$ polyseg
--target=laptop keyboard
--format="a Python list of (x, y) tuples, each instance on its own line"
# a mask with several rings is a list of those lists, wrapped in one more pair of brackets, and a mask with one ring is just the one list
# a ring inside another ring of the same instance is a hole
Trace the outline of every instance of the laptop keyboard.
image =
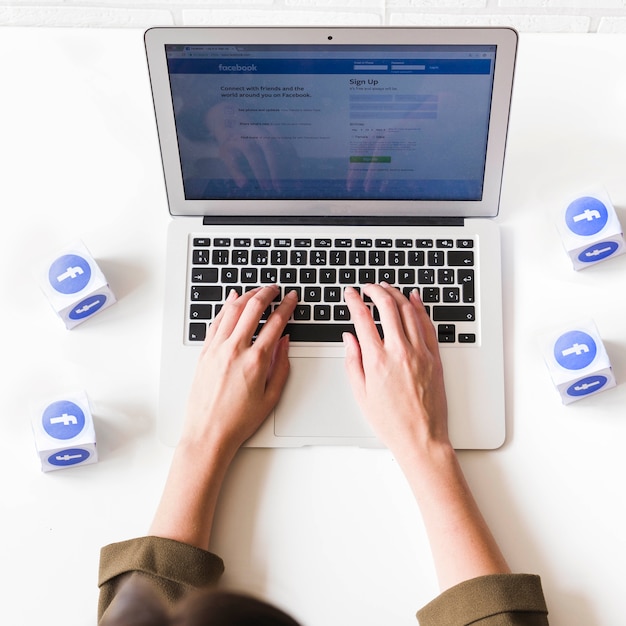
[[(187, 330), (187, 341), (193, 343), (204, 341), (209, 323), (219, 312), (228, 294), (233, 288), (240, 294), (259, 286), (277, 284), (281, 289), (275, 301), (262, 316), (261, 325), (286, 293), (296, 289), (299, 301), (285, 332), (289, 334), (291, 342), (341, 342), (343, 331), (354, 332), (349, 311), (343, 300), (343, 290), (347, 285), (359, 289), (367, 283), (386, 282), (399, 288), (407, 297), (413, 289), (417, 288), (437, 331), (439, 342), (447, 344), (476, 344), (478, 331), (474, 265), (477, 252), (474, 239), (324, 238), (264, 238), (248, 237), (192, 237)], [(365, 297), (381, 335), (378, 312), (369, 299)]]

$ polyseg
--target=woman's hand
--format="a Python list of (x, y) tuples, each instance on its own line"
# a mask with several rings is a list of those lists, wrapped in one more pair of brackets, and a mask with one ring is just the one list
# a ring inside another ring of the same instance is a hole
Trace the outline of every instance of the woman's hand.
[(256, 289), (239, 296), (233, 291), (207, 332), (190, 393), (182, 441), (206, 442), (235, 451), (255, 432), (277, 403), (286, 382), (289, 369), (288, 353), (289, 339), (281, 336), (297, 302), (296, 293), (290, 292), (270, 316), (253, 342), (262, 314), (276, 297), (278, 289), (275, 285)]
[(384, 283), (380, 285), (366, 285), (362, 291), (369, 296), (378, 310), (385, 338), (380, 337), (369, 309), (354, 289), (346, 289), (345, 298), (355, 327), (356, 337), (347, 333), (344, 337), (346, 349), (346, 367), (356, 399), (379, 439), (397, 456), (404, 456), (405, 452), (420, 450), (432, 443), (449, 444), (447, 426), (447, 408), (441, 363), (435, 330), (416, 291), (408, 299), (398, 290)]

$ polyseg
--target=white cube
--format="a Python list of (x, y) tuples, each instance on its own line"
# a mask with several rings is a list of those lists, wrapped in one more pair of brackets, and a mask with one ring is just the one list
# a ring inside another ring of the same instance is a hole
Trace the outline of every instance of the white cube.
[(541, 337), (540, 344), (543, 355), (554, 384), (560, 394), (565, 405), (616, 386), (616, 383), (607, 352), (593, 320), (587, 319), (555, 330)]
[(608, 195), (604, 189), (597, 189), (574, 199), (565, 204), (557, 219), (557, 226), (564, 246), (576, 271), (626, 252), (626, 248), (622, 228), (614, 208)]
[(83, 391), (40, 402), (34, 405), (32, 412), (32, 425), (36, 448), (40, 458), (42, 470), (45, 472), (94, 463), (98, 461), (94, 422), (87, 396)]
[(63, 321), (69, 330), (117, 302), (104, 275), (84, 244), (78, 240), (47, 260), (40, 266), (37, 277), (41, 288), (55, 311)]

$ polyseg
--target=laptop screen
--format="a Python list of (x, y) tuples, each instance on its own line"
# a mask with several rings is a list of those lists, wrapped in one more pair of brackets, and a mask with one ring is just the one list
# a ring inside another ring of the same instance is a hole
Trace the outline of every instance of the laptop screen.
[(185, 200), (248, 199), (283, 200), (401, 200), (478, 201), (482, 199), (497, 46), (491, 45), (323, 45), (168, 44), (165, 48)]

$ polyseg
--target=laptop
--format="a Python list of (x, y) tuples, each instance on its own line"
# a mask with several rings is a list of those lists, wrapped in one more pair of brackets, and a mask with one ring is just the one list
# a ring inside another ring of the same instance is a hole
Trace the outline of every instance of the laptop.
[(343, 331), (352, 329), (342, 289), (385, 280), (408, 293), (417, 286), (434, 323), (440, 343), (449, 408), (449, 434), (456, 449), (495, 449), (505, 441), (500, 238), (494, 219), (498, 214), (517, 42), (516, 31), (506, 28), (162, 27), (146, 31), (145, 44), (171, 221), (168, 231), (158, 430), (161, 441), (174, 446), (179, 438), (190, 386), (205, 332), (232, 288), (242, 292), (263, 284), (278, 283), (282, 294), (298, 289), (300, 303), (288, 325), (291, 371), (278, 407), (246, 445), (260, 447), (294, 447), (310, 445), (381, 446), (353, 400), (344, 367)]

